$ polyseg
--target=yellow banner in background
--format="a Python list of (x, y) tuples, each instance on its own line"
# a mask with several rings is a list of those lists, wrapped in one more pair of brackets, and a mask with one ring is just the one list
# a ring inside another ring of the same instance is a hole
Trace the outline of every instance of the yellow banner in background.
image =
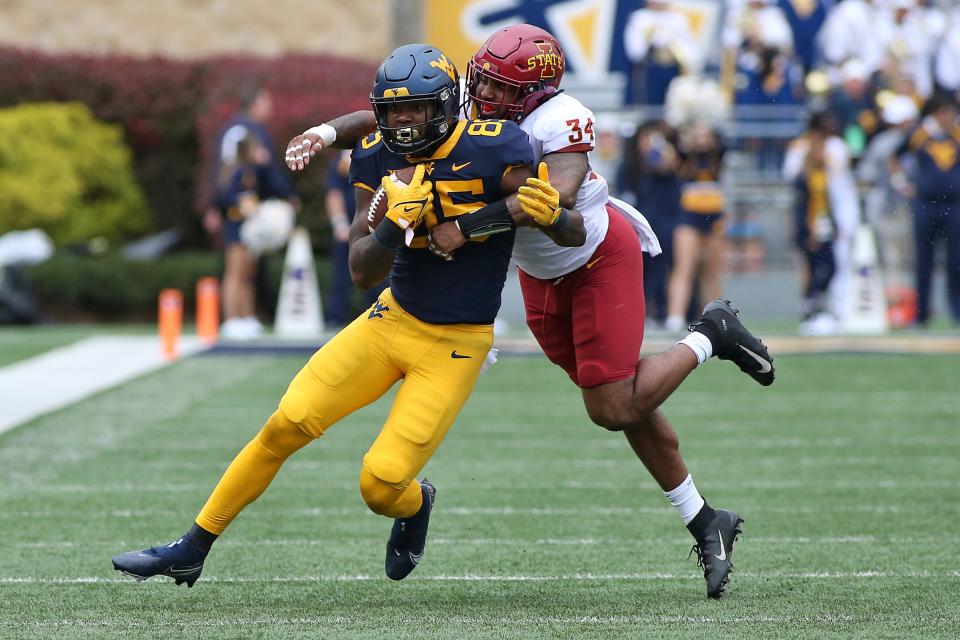
[(440, 48), (454, 64), (461, 75), (465, 75), (468, 62), (480, 47), (493, 29), (481, 37), (471, 36), (464, 27), (464, 20), (468, 6), (478, 4), (473, 0), (426, 0), (424, 4), (425, 41)]
[[(615, 73), (621, 73), (627, 69), (622, 42), (626, 22), (638, 3), (626, 0), (423, 0), (425, 41), (440, 48), (453, 62), (462, 75), (465, 71), (467, 62), (489, 36), (498, 29), (514, 24), (528, 22), (544, 27), (560, 41), (566, 55), (568, 70), (581, 82), (602, 86)], [(721, 4), (716, 0), (674, 0), (673, 8), (687, 18), (695, 37), (704, 48), (708, 47), (719, 21)]]

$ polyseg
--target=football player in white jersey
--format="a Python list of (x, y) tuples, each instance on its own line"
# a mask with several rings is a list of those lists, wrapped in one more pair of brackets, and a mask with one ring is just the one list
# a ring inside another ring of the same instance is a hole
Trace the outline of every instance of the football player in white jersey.
[[(518, 265), (528, 325), (549, 359), (564, 369), (581, 390), (587, 412), (596, 424), (625, 434), (626, 439), (677, 510), (696, 541), (695, 547), (711, 599), (722, 596), (730, 577), (732, 548), (743, 521), (736, 512), (711, 508), (700, 495), (680, 455), (678, 436), (658, 407), (697, 366), (713, 355), (730, 360), (765, 387), (774, 381), (773, 362), (765, 346), (744, 327), (728, 301), (712, 301), (686, 337), (664, 353), (639, 358), (645, 318), (641, 250), (660, 251), (655, 237), (639, 212), (609, 196), (606, 181), (590, 169), (588, 153), (594, 147), (594, 115), (582, 103), (558, 89), (566, 63), (560, 45), (547, 31), (524, 23), (501, 29), (491, 36), (470, 62), (467, 80), (468, 106), (474, 117), (514, 120), (528, 134), (537, 163), (544, 162), (540, 177), (554, 187), (554, 198), (544, 198), (547, 188), (507, 198), (499, 212), (484, 209), (432, 229), (432, 243), (438, 253), (451, 256), (466, 240), (464, 230), (478, 227), (469, 218), (476, 215), (489, 225), (492, 216), (507, 217), (518, 225), (536, 223), (517, 232), (513, 256)], [(333, 144), (349, 146), (376, 126), (372, 116), (359, 111), (314, 128), (290, 140), (286, 160), (291, 170), (301, 170), (316, 152)], [(561, 246), (538, 228), (561, 229), (568, 209), (582, 216), (587, 240), (578, 246)]]

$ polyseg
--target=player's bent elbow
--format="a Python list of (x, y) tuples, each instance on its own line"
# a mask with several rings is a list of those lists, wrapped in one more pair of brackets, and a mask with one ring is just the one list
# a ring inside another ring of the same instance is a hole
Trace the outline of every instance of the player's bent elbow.
[(380, 282), (383, 278), (376, 278), (373, 275), (362, 270), (354, 267), (354, 265), (350, 265), (350, 271), (351, 279), (355, 286), (363, 290), (369, 290)]

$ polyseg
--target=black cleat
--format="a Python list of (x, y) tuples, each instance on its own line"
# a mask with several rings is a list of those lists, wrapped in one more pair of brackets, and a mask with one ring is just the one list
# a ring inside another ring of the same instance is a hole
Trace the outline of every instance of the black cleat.
[(770, 386), (775, 378), (773, 359), (769, 354), (767, 347), (744, 326), (738, 316), (740, 312), (727, 301), (718, 299), (711, 302), (706, 306), (700, 319), (689, 327), (689, 331), (697, 331), (707, 336), (711, 341), (715, 354), (720, 359), (733, 361), (739, 368), (763, 386)]
[(154, 576), (161, 575), (173, 578), (176, 584), (186, 583), (191, 588), (201, 574), (203, 563), (208, 552), (202, 548), (187, 534), (168, 545), (123, 553), (112, 558), (114, 568), (134, 578), (139, 582)]
[(388, 577), (393, 580), (401, 580), (415, 569), (424, 552), (429, 521), (436, 494), (436, 488), (425, 479), (420, 482), (423, 498), (423, 503), (419, 511), (409, 518), (396, 518), (386, 548), (385, 570)]
[(707, 585), (707, 597), (717, 599), (723, 596), (733, 568), (732, 561), (732, 553), (734, 544), (741, 531), (742, 518), (735, 512), (717, 509), (715, 518), (706, 529), (707, 533), (691, 548), (691, 554), (696, 553), (698, 557), (698, 566), (702, 568)]

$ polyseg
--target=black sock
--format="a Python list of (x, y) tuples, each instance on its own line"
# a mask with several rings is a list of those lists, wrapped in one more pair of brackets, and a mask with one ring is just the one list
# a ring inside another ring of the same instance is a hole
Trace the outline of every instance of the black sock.
[(218, 537), (218, 535), (207, 531), (195, 523), (194, 523), (188, 533), (191, 539), (197, 543), (202, 548), (208, 552), (212, 545)]
[(713, 348), (714, 354), (716, 354), (720, 337), (718, 328), (713, 324), (709, 322), (701, 322), (694, 327), (694, 332), (698, 332), (706, 336), (710, 341)]
[(708, 527), (715, 517), (716, 513), (705, 500), (703, 506), (691, 522), (686, 525), (688, 529), (696, 540), (701, 540), (706, 535)]

